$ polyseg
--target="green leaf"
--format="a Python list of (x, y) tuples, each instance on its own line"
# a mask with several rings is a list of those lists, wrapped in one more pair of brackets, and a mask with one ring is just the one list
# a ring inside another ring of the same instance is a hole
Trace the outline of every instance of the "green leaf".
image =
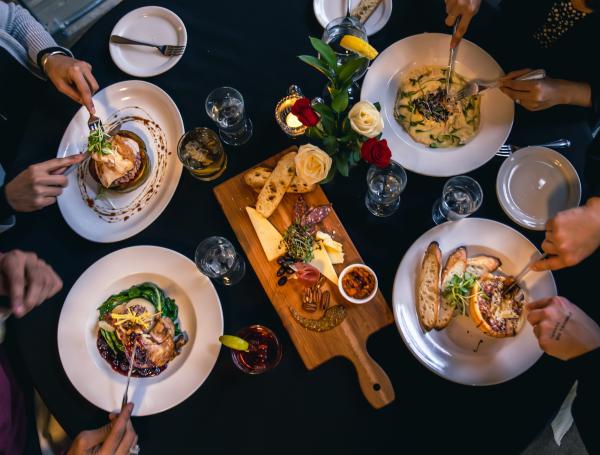
[(334, 75), (331, 71), (322, 61), (317, 58), (313, 56), (307, 55), (302, 55), (297, 58), (311, 66), (328, 78), (330, 81), (334, 82)]
[(338, 155), (336, 156), (335, 157), (335, 161), (336, 167), (338, 171), (342, 176), (347, 177), (348, 177), (349, 173), (349, 168), (348, 163), (345, 157)]
[(361, 158), (361, 147), (357, 145), (354, 149), (352, 153), (354, 157), (355, 162), (359, 162)]
[(307, 137), (311, 139), (322, 140), (324, 136), (322, 131), (315, 127), (311, 127), (306, 130), (306, 133)]
[(337, 154), (339, 147), (337, 140), (335, 136), (325, 136), (323, 140), (323, 145), (325, 149), (326, 152), (331, 156), (333, 156)]
[(321, 117), (322, 118), (327, 118), (333, 120), (334, 120), (335, 114), (331, 108), (328, 105), (324, 104), (319, 103), (312, 105), (312, 107)]
[(354, 58), (347, 61), (339, 68), (337, 80), (339, 86), (345, 85), (352, 81), (353, 77), (358, 70), (368, 63), (368, 59), (361, 57), (359, 58)]
[(337, 57), (335, 53), (331, 47), (320, 39), (312, 37), (309, 37), (311, 44), (315, 50), (319, 53), (322, 58), (327, 64), (332, 71), (332, 72), (336, 72), (337, 68)]
[(334, 97), (332, 99), (331, 107), (336, 113), (340, 113), (345, 111), (348, 106), (348, 93), (346, 89)]

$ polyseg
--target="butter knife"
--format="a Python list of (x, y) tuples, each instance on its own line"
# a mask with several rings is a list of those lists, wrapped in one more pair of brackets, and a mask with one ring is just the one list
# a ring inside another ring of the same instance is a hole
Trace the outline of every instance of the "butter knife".
[[(451, 78), (454, 71), (455, 64), (458, 45), (454, 47), (450, 47), (449, 56), (448, 67), (447, 69), (445, 85), (446, 95), (448, 98), (450, 95), (450, 88)], [(459, 15), (455, 21), (453, 28), (452, 36), (453, 38), (456, 33), (457, 28), (460, 22), (461, 17)]]
[(508, 294), (524, 277), (531, 269), (532, 266), (537, 262), (544, 259), (548, 258), (549, 255), (546, 253), (539, 257), (538, 258), (536, 254), (525, 267), (521, 271), (514, 279), (513, 283), (508, 287), (502, 291), (502, 296)]

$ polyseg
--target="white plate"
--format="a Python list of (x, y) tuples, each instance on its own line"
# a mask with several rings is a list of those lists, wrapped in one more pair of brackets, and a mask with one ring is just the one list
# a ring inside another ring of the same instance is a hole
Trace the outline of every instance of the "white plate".
[(188, 333), (189, 340), (178, 357), (171, 361), (162, 373), (152, 378), (132, 378), (129, 392), (130, 400), (134, 402), (134, 415), (141, 416), (158, 413), (171, 408), (182, 402), (199, 388), (213, 369), (220, 350), (219, 336), (223, 333), (223, 317), (219, 297), (210, 280), (200, 273), (193, 262), (177, 252), (155, 246), (138, 246), (118, 250), (97, 261), (82, 274), (71, 289), (63, 305), (58, 326), (58, 349), (63, 368), (75, 388), (89, 401), (100, 408), (110, 412), (119, 411), (127, 377), (114, 371), (100, 355), (96, 347), (98, 314), (97, 307), (111, 295), (146, 281), (153, 282), (162, 288), (178, 305), (181, 328)]
[[(120, 19), (112, 30), (111, 35), (116, 35), (139, 41), (160, 45), (172, 45), (187, 46), (187, 32), (182, 20), (174, 13), (168, 9), (156, 6), (149, 6), (133, 10)], [(175, 57), (168, 57), (161, 54), (158, 49), (145, 46), (116, 44), (108, 42), (111, 57), (116, 66), (124, 72), (135, 77), (151, 77), (164, 73), (173, 67), (181, 58), (183, 54)]]
[[(115, 119), (123, 124), (121, 129), (133, 131), (145, 142), (151, 165), (150, 175), (144, 184), (130, 193), (107, 192), (108, 200), (95, 198), (99, 185), (83, 172), (84, 166), (68, 174), (69, 185), (58, 199), (58, 205), (65, 220), (73, 230), (86, 239), (98, 242), (114, 242), (131, 237), (146, 228), (160, 215), (171, 199), (177, 187), (182, 170), (182, 166), (177, 157), (176, 149), (178, 141), (184, 132), (184, 125), (177, 107), (168, 94), (153, 84), (142, 81), (123, 81), (107, 87), (96, 94), (93, 99), (97, 114), (108, 130)], [(87, 149), (88, 125), (89, 112), (82, 107), (71, 120), (62, 138), (57, 156), (62, 157), (79, 153)]]
[[(345, 16), (346, 0), (313, 0), (313, 7), (315, 15), (320, 24), (324, 29), (334, 19)], [(384, 0), (375, 10), (365, 23), (365, 28), (368, 36), (375, 34), (383, 28), (390, 18), (392, 11), (392, 0)], [(351, 8), (355, 8), (360, 2), (360, 0), (350, 0)]]
[[(498, 257), (502, 262), (501, 272), (516, 275), (537, 251), (533, 244), (517, 231), (503, 224), (488, 219), (468, 218), (455, 222), (448, 222), (433, 228), (417, 239), (404, 256), (396, 274), (393, 292), (393, 309), (397, 325), (404, 342), (416, 358), (426, 367), (442, 377), (455, 382), (468, 385), (490, 385), (508, 381), (529, 369), (542, 355), (531, 326), (527, 323), (516, 337), (499, 339), (486, 336), (476, 328), (470, 318), (461, 316), (453, 320), (445, 330), (424, 332), (419, 323), (415, 305), (415, 294), (416, 280), (426, 248), (433, 241), (437, 241), (442, 251), (444, 264), (448, 256), (459, 246), (466, 246), (469, 255), (486, 254)], [(529, 301), (557, 295), (557, 289), (551, 272), (535, 273), (531, 272), (523, 280), (526, 297)]]
[[(450, 35), (433, 33), (410, 36), (395, 43), (383, 51), (373, 63), (368, 71), (362, 86), (361, 99), (380, 103), (385, 124), (383, 134), (392, 151), (393, 159), (409, 170), (424, 175), (445, 177), (466, 173), (481, 166), (493, 157), (499, 148), (506, 140), (511, 130), (514, 114), (514, 102), (499, 90), (489, 90), (482, 95), (480, 128), (476, 136), (463, 147), (432, 149), (414, 141), (394, 119), (394, 106), (402, 73), (415, 67), (426, 65), (447, 66)], [(468, 80), (476, 78), (487, 79), (494, 79), (505, 74), (492, 57), (475, 44), (463, 39), (458, 50), (456, 65), (456, 71)]]
[(497, 196), (504, 211), (514, 222), (526, 228), (536, 230), (545, 230), (547, 221), (555, 216), (558, 212), (579, 206), (581, 198), (581, 184), (577, 172), (568, 159), (556, 151), (543, 147), (533, 146), (521, 149), (514, 153), (504, 161), (498, 172), (496, 186)]

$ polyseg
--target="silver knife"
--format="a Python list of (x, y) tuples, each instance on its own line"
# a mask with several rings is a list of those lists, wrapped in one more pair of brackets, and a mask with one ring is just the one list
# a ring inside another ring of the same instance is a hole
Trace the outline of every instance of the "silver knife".
[[(455, 47), (451, 47), (449, 53), (449, 57), (448, 66), (445, 83), (446, 97), (450, 97), (450, 88), (451, 78), (454, 71), (455, 64), (458, 45)], [(452, 36), (453, 38), (456, 33), (457, 28), (460, 22), (461, 17), (459, 15), (455, 21), (453, 28)]]
[(548, 258), (549, 255), (546, 253), (537, 258), (536, 254), (530, 261), (521, 271), (514, 279), (513, 283), (507, 288), (502, 291), (502, 296), (508, 294), (524, 277), (531, 269), (532, 266), (537, 262), (544, 259)]

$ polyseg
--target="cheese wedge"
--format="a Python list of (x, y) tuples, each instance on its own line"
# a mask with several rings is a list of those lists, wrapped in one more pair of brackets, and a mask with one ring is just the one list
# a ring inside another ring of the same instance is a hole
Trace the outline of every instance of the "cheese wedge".
[(320, 231), (316, 233), (316, 239), (321, 240), (330, 258), (332, 264), (344, 264), (344, 258), (343, 245), (340, 243), (332, 239), (332, 237), (328, 234)]
[(338, 284), (338, 277), (331, 260), (322, 242), (317, 242), (314, 247), (313, 253), (314, 257), (310, 264), (317, 268), (325, 277), (337, 286)]
[(271, 261), (281, 256), (286, 253), (286, 248), (281, 235), (270, 222), (253, 208), (251, 207), (245, 207), (258, 238), (268, 260)]

